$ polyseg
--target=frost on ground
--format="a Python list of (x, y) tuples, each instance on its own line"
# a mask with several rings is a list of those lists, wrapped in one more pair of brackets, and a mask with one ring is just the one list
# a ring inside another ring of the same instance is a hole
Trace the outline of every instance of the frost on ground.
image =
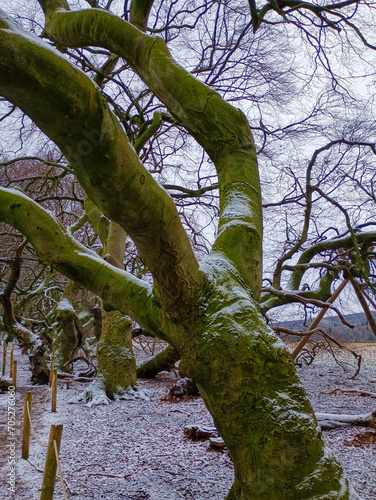
[[(38, 438), (46, 444), (51, 424), (64, 424), (60, 456), (68, 497), (73, 499), (194, 500), (219, 500), (224, 498), (229, 490), (233, 479), (232, 465), (226, 451), (209, 451), (207, 441), (189, 441), (184, 438), (184, 427), (196, 425), (214, 425), (200, 397), (185, 397), (182, 401), (168, 396), (169, 389), (176, 381), (175, 374), (161, 374), (156, 380), (141, 380), (138, 387), (149, 395), (140, 399), (117, 400), (107, 405), (73, 405), (69, 402), (87, 391), (90, 386), (73, 380), (68, 389), (65, 381), (59, 380), (57, 412), (51, 413), (50, 389), (45, 386), (34, 386), (29, 383), (28, 359), (17, 350), (18, 370), (18, 386), (16, 395), (17, 463), (15, 494), (10, 493), (5, 482), (9, 468), (8, 432), (6, 418), (8, 394), (0, 394), (1, 419), (0, 478), (0, 499), (39, 500), (46, 450), (31, 437), (29, 462), (20, 458), (24, 392), (33, 392), (32, 421)], [(346, 371), (327, 358), (321, 358), (310, 366), (298, 370), (310, 396), (315, 411), (335, 413), (366, 413), (376, 409), (376, 398), (352, 393), (330, 392), (336, 387), (376, 393), (376, 346), (373, 355), (363, 365), (359, 375), (354, 381), (350, 378), (354, 371), (350, 365)], [(329, 445), (340, 460), (357, 492), (365, 499), (376, 499), (376, 430), (351, 427), (324, 432)], [(54, 500), (63, 500), (61, 485), (56, 481)]]

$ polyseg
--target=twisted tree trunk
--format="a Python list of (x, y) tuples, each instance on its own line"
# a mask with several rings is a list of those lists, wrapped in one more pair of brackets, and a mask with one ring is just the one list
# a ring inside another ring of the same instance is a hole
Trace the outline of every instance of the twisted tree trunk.
[[(136, 365), (132, 344), (132, 324), (130, 319), (117, 310), (107, 310), (102, 304), (101, 313), (101, 331), (97, 348), (97, 359), (98, 367), (95, 379), (78, 397), (75, 401), (82, 402), (87, 402), (91, 405), (96, 404), (107, 404), (110, 400), (130, 397), (137, 382)], [(126, 240), (126, 233), (120, 226), (111, 220), (104, 229), (101, 219), (102, 215), (98, 209), (91, 201), (86, 199), (85, 206), (88, 216), (96, 232), (100, 237), (103, 247), (101, 253), (106, 262), (120, 269), (125, 269), (123, 264)]]
[(292, 500), (313, 498), (338, 499), (358, 498), (344, 478), (338, 462), (323, 443), (320, 430), (307, 397), (295, 371), (291, 358), (284, 345), (265, 324), (255, 303), (247, 297), (246, 290), (223, 266), (219, 265), (213, 268), (208, 283), (210, 292), (205, 293), (200, 305), (205, 307), (205, 322), (202, 329), (184, 349), (181, 362), (185, 373), (196, 381), (204, 400), (214, 419), (215, 424), (228, 449), (235, 467), (235, 481), (227, 499), (265, 499)]

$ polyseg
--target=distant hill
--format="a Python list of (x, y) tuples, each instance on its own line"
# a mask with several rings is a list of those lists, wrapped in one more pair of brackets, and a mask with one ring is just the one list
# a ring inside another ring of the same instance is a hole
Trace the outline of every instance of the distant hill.
[[(354, 313), (352, 314), (344, 315), (346, 321), (355, 327), (352, 329), (343, 324), (338, 316), (325, 316), (320, 323), (319, 327), (324, 329), (331, 336), (340, 341), (360, 343), (376, 343), (376, 336), (372, 331), (368, 323), (364, 313)], [(303, 321), (297, 319), (273, 324), (271, 326), (279, 326), (293, 330), (302, 331), (306, 331), (307, 327), (304, 326)], [(376, 318), (376, 312), (373, 312), (373, 316)], [(315, 337), (315, 339), (319, 340), (320, 336)], [(294, 337), (288, 336), (292, 339)]]

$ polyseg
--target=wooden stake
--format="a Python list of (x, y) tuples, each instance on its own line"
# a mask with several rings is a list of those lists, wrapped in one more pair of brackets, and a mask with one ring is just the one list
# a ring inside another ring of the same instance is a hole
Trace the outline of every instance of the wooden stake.
[[(330, 298), (328, 299), (327, 303), (332, 304), (340, 294), (345, 287), (349, 280), (345, 279), (341, 283)], [(313, 330), (317, 327), (324, 316), (328, 309), (329, 308), (323, 308), (319, 313), (309, 328), (307, 333), (312, 330)], [(295, 349), (292, 354), (292, 358), (295, 359), (299, 353), (303, 348), (309, 340), (310, 335), (304, 336)]]
[(51, 356), (50, 367), (50, 381), (49, 379), (50, 386), (52, 386), (54, 371), (54, 358), (55, 357)]
[(12, 341), (11, 346), (10, 355), (9, 376), (12, 377), (13, 362), (14, 348), (14, 344)]
[(4, 341), (3, 350), (3, 361), (2, 372), (2, 376), (5, 376), (6, 364), (7, 348), (8, 344), (5, 342)]
[(56, 412), (57, 394), (57, 370), (54, 370), (53, 372), (51, 390), (52, 388), (51, 412)]
[(12, 383), (15, 388), (17, 387), (17, 362), (15, 359), (12, 364), (11, 377), (12, 375)]
[(22, 452), (21, 456), (24, 460), (29, 458), (30, 429), (31, 427), (30, 422), (32, 408), (32, 394), (33, 393), (29, 392), (25, 394), (24, 405), (24, 417), (23, 421), (22, 444)]
[(52, 425), (50, 431), (49, 443), (48, 446), (44, 474), (40, 500), (53, 500), (53, 496), (55, 484), (56, 477), (57, 463), (57, 459), (54, 446), (54, 439), (56, 442), (58, 452), (60, 449), (61, 438), (62, 436), (63, 425)]

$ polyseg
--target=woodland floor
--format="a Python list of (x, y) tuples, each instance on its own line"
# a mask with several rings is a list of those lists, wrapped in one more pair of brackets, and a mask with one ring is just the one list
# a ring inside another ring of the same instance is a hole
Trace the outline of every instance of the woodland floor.
[[(18, 360), (18, 371), (16, 401), (17, 453), (16, 493), (8, 493), (5, 481), (9, 469), (8, 460), (9, 455), (6, 413), (8, 393), (0, 394), (0, 499), (39, 500), (46, 451), (31, 438), (29, 462), (20, 458), (24, 392), (33, 392), (32, 422), (38, 437), (43, 443), (47, 442), (51, 424), (64, 424), (60, 455), (61, 465), (69, 499), (194, 500), (219, 500), (225, 497), (232, 483), (233, 470), (227, 451), (209, 451), (208, 441), (189, 441), (184, 436), (184, 427), (197, 424), (212, 425), (212, 420), (199, 397), (187, 397), (183, 400), (174, 400), (168, 397), (169, 388), (176, 382), (175, 373), (163, 373), (153, 380), (140, 380), (139, 385), (148, 392), (148, 399), (114, 402), (109, 405), (90, 407), (69, 403), (73, 396), (78, 394), (88, 385), (74, 381), (68, 390), (60, 379), (58, 385), (57, 413), (50, 412), (50, 389), (45, 386), (34, 386), (29, 383), (28, 358), (16, 349), (14, 358)], [(336, 387), (359, 390), (376, 393), (376, 346), (362, 348), (364, 357), (360, 374), (353, 381), (354, 366), (346, 363), (345, 370), (326, 354), (317, 357), (313, 364), (298, 369), (316, 411), (353, 414), (366, 413), (376, 409), (376, 397), (364, 396), (354, 393), (330, 392)], [(363, 499), (376, 499), (376, 429), (353, 428), (325, 431), (325, 438), (341, 462), (355, 488)], [(54, 499), (63, 500), (62, 487), (57, 480)], [(343, 354), (337, 354), (339, 360), (346, 361)]]

